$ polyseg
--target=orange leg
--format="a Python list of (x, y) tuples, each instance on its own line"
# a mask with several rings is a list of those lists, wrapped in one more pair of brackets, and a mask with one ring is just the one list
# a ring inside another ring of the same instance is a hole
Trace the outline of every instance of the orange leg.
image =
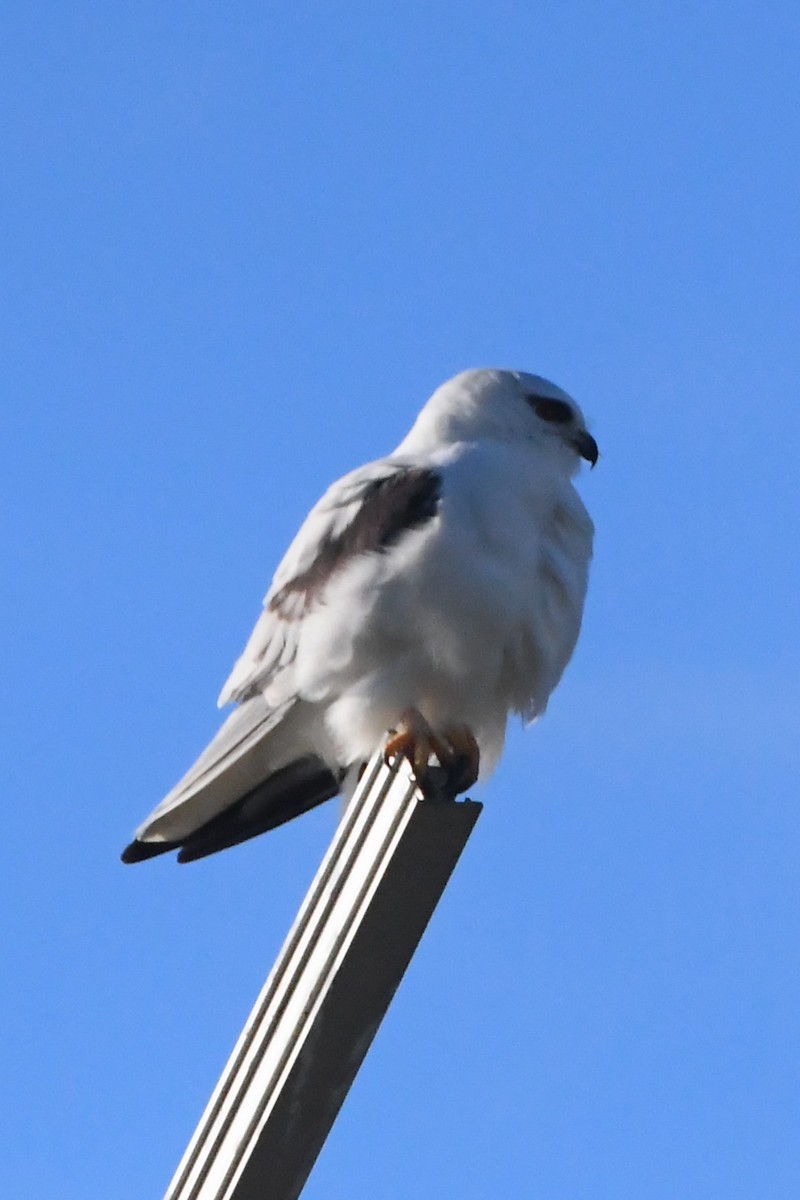
[(396, 728), (390, 732), (384, 747), (384, 756), (386, 760), (399, 754), (407, 758), (417, 776), (421, 778), (427, 773), (430, 758), (435, 756), (443, 766), (447, 766), (453, 757), (447, 743), (437, 736), (420, 712), (414, 708), (409, 708), (403, 714)]
[(385, 743), (384, 754), (386, 761), (400, 753), (407, 758), (419, 780), (424, 782), (429, 769), (430, 759), (435, 757), (445, 772), (451, 773), (450, 786), (457, 792), (462, 792), (474, 784), (478, 776), (480, 754), (478, 745), (472, 733), (464, 726), (454, 727), (441, 736), (435, 733), (418, 709), (410, 708), (403, 715), (396, 729), (391, 731)]

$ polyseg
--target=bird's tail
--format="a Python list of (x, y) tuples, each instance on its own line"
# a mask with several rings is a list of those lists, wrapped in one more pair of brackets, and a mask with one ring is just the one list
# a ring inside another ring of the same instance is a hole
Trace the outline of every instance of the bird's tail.
[(300, 752), (296, 743), (292, 748), (293, 701), (272, 710), (260, 694), (247, 700), (233, 711), (194, 765), (136, 831), (135, 840), (122, 852), (122, 862), (134, 863), (177, 848), (179, 861), (191, 861), (270, 829), (338, 794), (341, 779), (317, 754)]

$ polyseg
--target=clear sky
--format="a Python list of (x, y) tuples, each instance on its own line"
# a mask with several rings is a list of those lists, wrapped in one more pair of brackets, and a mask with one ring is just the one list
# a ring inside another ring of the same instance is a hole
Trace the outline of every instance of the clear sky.
[(795, 1200), (800, 1190), (798, 1008), (799, 543), (800, 199), (798, 98), (800, 15), (796, 2), (408, 3), (6, 2), (2, 19), (2, 517), (4, 669), (3, 1038), (3, 1192), (14, 1199), (137, 1200), (162, 1193), (335, 826), (335, 805), (213, 860), (182, 868), (169, 859), (123, 869), (119, 849), (216, 728), (215, 694), (249, 631), (274, 566), (307, 508), (336, 475), (392, 448), (433, 386), (463, 366), (508, 365), (550, 376), (581, 401), (604, 456), (579, 484), (599, 530), (583, 640), (546, 717), (531, 731), (512, 730), (502, 768), (479, 793), (486, 810), (307, 1187), (308, 1199)]

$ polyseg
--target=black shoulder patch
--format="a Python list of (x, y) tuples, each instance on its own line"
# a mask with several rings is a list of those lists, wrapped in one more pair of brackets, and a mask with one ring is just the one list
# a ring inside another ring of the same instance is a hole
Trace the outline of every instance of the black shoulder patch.
[(284, 585), (271, 599), (268, 609), (280, 612), (285, 600), (299, 593), (305, 593), (306, 603), (311, 602), (332, 576), (359, 554), (386, 552), (405, 532), (421, 527), (436, 515), (440, 503), (441, 478), (435, 471), (422, 468), (401, 468), (390, 475), (372, 482), (365, 487), (358, 510), (350, 523), (339, 535), (322, 541), (316, 558), (310, 567)]

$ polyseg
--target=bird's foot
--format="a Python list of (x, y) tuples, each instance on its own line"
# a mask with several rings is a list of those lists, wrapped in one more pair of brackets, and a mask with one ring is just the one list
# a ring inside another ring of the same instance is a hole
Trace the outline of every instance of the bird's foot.
[(417, 709), (410, 708), (403, 714), (396, 729), (391, 730), (384, 746), (384, 757), (387, 762), (399, 753), (407, 759), (423, 789), (442, 790), (441, 784), (435, 786), (431, 774), (430, 759), (435, 758), (444, 774), (446, 790), (457, 795), (473, 785), (478, 777), (480, 754), (478, 745), (470, 730), (465, 726), (451, 727), (442, 736), (436, 733)]
[(451, 760), (449, 764), (441, 764), (448, 767), (450, 776), (449, 783), (455, 793), (458, 794), (471, 788), (478, 781), (480, 762), (480, 749), (474, 736), (468, 726), (462, 725), (449, 728), (444, 732), (444, 737), (451, 751)]
[(399, 754), (408, 760), (416, 776), (421, 779), (427, 774), (431, 757), (435, 757), (442, 766), (446, 765), (452, 757), (451, 750), (445, 741), (437, 736), (422, 714), (416, 708), (409, 708), (403, 714), (396, 727), (390, 731), (384, 747), (384, 757), (386, 761)]

